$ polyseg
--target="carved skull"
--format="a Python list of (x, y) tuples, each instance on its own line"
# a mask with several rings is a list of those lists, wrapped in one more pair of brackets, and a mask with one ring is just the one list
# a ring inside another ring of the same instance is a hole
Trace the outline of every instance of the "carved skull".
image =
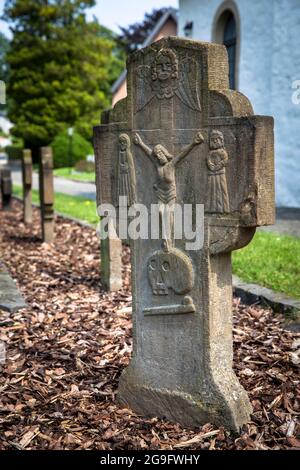
[(188, 256), (176, 248), (172, 248), (169, 252), (158, 251), (153, 254), (148, 261), (148, 271), (149, 279), (152, 289), (154, 295), (168, 295), (168, 290), (169, 288), (173, 289), (176, 294), (185, 294), (191, 290), (194, 284), (194, 270), (191, 261)]

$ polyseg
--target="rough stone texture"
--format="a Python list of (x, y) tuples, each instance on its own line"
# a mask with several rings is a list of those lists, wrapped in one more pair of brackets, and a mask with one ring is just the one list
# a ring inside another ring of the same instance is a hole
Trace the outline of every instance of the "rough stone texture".
[(101, 241), (101, 280), (102, 286), (110, 292), (117, 291), (122, 288), (122, 241), (118, 238), (113, 239), (111, 238), (107, 238), (102, 240)]
[(0, 367), (4, 365), (6, 362), (6, 347), (4, 342), (2, 341), (0, 341)]
[[(274, 224), (273, 118), (254, 115), (251, 105), (245, 96), (228, 89), (228, 66), (226, 49), (222, 46), (174, 38), (166, 38), (131, 55), (128, 61), (128, 97), (102, 116), (102, 124), (94, 129), (96, 168), (97, 202), (113, 202), (118, 188), (124, 188), (133, 200), (149, 207), (153, 203), (159, 205), (161, 216), (166, 213), (172, 228), (172, 208), (175, 201), (179, 204), (203, 204), (205, 208), (204, 243), (202, 249), (191, 251), (185, 249), (186, 239), (174, 240), (172, 232), (156, 240), (131, 240), (132, 270), (134, 353), (130, 364), (121, 377), (119, 387), (119, 400), (141, 414), (164, 417), (192, 427), (209, 421), (237, 431), (249, 418), (251, 407), (246, 393), (239, 383), (232, 369), (232, 290), (231, 251), (243, 247), (251, 241), (258, 225)], [(126, 175), (120, 176), (120, 166), (125, 163)], [(119, 194), (124, 195), (124, 189), (118, 189)], [(132, 172), (135, 183), (132, 188)]]
[(14, 281), (9, 274), (6, 269), (3, 263), (0, 262), (0, 309), (5, 310), (11, 312), (15, 312), (20, 309), (27, 307)]
[(22, 178), (23, 180), (23, 205), (24, 203), (23, 210), (24, 208), (23, 217), (24, 223), (32, 223), (32, 168), (33, 170), (32, 163), (32, 157), (30, 149), (24, 149), (23, 152)]
[(40, 201), (41, 213), (42, 235), (43, 242), (50, 243), (53, 241), (54, 237), (54, 207), (53, 209), (54, 201), (53, 174), (53, 160), (52, 149), (49, 147), (42, 147), (40, 151), (40, 168), (39, 172), (40, 182)]
[(11, 204), (12, 191), (12, 187), (11, 170), (8, 168), (2, 168), (0, 172), (0, 177), (1, 179), (0, 183), (1, 187), (2, 207), (3, 210), (10, 210)]
[[(122, 243), (114, 231), (114, 238), (109, 237), (101, 240), (101, 282), (103, 287), (110, 292), (117, 291), (122, 288)], [(117, 184), (112, 185), (112, 178), (116, 181), (120, 171), (116, 161), (116, 174), (113, 175), (111, 165), (112, 161), (108, 160), (101, 160), (101, 165), (98, 158), (96, 177), (98, 179), (97, 192), (97, 205), (101, 203), (115, 204), (117, 205), (116, 197), (117, 189)], [(102, 138), (99, 139), (97, 132), (98, 128), (95, 128), (94, 143), (95, 154), (99, 155), (102, 151)], [(103, 148), (104, 152), (109, 152), (109, 149)]]

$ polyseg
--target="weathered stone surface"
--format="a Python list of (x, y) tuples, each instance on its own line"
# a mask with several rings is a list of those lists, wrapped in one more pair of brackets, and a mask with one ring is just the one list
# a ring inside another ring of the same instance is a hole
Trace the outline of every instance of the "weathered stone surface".
[(54, 196), (53, 173), (53, 160), (52, 149), (49, 147), (42, 147), (40, 151), (40, 170), (39, 174), (40, 180), (40, 201), (41, 213), (42, 235), (43, 242), (50, 243), (54, 240)]
[(109, 237), (101, 240), (101, 280), (102, 286), (110, 292), (117, 291), (122, 288), (122, 243), (120, 239), (116, 237), (116, 238)]
[[(251, 407), (246, 393), (239, 383), (232, 369), (232, 287), (231, 252), (248, 244), (254, 235), (256, 226), (274, 223), (273, 118), (253, 115), (252, 106), (244, 95), (229, 89), (227, 52), (224, 46), (175, 38), (166, 38), (131, 55), (128, 61), (128, 97), (102, 116), (102, 124), (94, 129), (94, 142), (96, 161), (97, 203), (114, 203), (116, 195), (128, 195), (132, 202), (142, 203), (148, 208), (153, 204), (158, 204), (161, 221), (165, 216), (172, 229), (166, 234), (162, 229), (160, 239), (131, 239), (132, 271), (134, 351), (130, 365), (122, 374), (119, 386), (119, 400), (140, 414), (164, 417), (191, 426), (212, 422), (237, 431), (249, 418)], [(181, 204), (204, 205), (204, 245), (198, 250), (186, 250), (186, 238), (174, 239), (174, 203)], [(125, 175), (120, 176), (120, 164), (125, 164)]]
[(0, 172), (1, 181), (0, 182), (1, 190), (2, 202), (2, 206), (3, 210), (10, 210), (11, 206), (12, 190), (12, 185), (11, 170), (8, 168), (2, 168)]
[(6, 347), (4, 342), (0, 340), (0, 367), (4, 365), (5, 365), (6, 361)]
[(2, 262), (0, 265), (0, 309), (5, 310), (11, 312), (15, 312), (20, 309), (26, 307), (26, 304), (19, 291), (14, 281), (9, 274), (6, 269)]
[(23, 217), (24, 223), (31, 223), (32, 221), (32, 163), (32, 157), (30, 149), (24, 149), (23, 152), (23, 166), (22, 164), (23, 178)]

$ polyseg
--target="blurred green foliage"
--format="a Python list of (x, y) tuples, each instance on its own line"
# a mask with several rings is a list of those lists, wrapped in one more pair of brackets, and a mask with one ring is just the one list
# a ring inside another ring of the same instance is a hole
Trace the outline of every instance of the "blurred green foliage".
[(70, 146), (70, 138), (67, 131), (63, 131), (55, 137), (51, 144), (53, 152), (54, 162), (54, 168), (61, 168), (70, 166), (74, 166), (75, 163), (81, 160), (86, 159), (87, 155), (93, 154), (93, 149), (91, 143), (83, 138), (83, 137), (75, 131), (72, 137), (72, 146)]
[(23, 138), (26, 147), (35, 148), (50, 144), (55, 136), (71, 126), (86, 139), (91, 139), (93, 125), (99, 123), (100, 112), (110, 106), (110, 86), (124, 67), (124, 54), (118, 46), (113, 33), (100, 25), (95, 19), (91, 23), (86, 20), (86, 10), (96, 4), (93, 0), (5, 0), (4, 17), (12, 30), (13, 36), (7, 56), (9, 71), (7, 93), (9, 97), (8, 108), (8, 117), (14, 124), (12, 134)]
[(5, 82), (7, 81), (7, 77), (8, 71), (6, 60), (6, 55), (9, 49), (9, 41), (4, 34), (0, 32), (0, 80), (4, 81)]
[(20, 145), (10, 145), (6, 146), (4, 150), (7, 155), (9, 161), (14, 160), (22, 160), (23, 152), (23, 146), (19, 144)]

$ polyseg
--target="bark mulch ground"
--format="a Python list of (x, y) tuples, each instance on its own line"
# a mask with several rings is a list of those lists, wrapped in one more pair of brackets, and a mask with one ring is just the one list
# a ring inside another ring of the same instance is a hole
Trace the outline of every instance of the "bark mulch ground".
[(0, 258), (4, 261), (27, 301), (29, 307), (13, 314), (0, 311), (0, 342), (6, 346), (6, 361), (0, 372), (0, 449), (251, 449), (300, 449), (300, 424), (299, 371), (300, 335), (282, 329), (282, 318), (257, 306), (242, 306), (237, 298), (233, 302), (234, 324), (234, 369), (250, 397), (254, 410), (251, 421), (238, 437), (207, 422), (203, 427), (191, 430), (160, 419), (145, 419), (118, 405), (116, 399), (118, 379), (122, 370), (128, 363), (131, 352), (131, 312), (130, 271), (128, 250), (124, 249), (124, 289), (118, 293), (108, 294), (102, 290), (99, 269), (99, 242), (93, 229), (85, 228), (62, 218), (56, 218), (56, 239), (53, 245), (41, 244), (38, 210), (34, 211), (34, 224), (29, 227), (24, 227), (20, 203), (14, 200), (12, 213), (0, 212)]

